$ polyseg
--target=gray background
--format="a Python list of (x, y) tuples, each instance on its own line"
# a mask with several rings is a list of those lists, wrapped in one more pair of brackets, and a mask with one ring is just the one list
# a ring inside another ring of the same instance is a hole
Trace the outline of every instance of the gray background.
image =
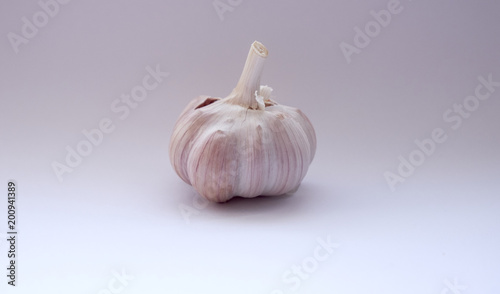
[[(15, 179), (19, 187), (18, 287), (14, 289), (1, 277), (0, 288), (10, 293), (109, 293), (115, 272), (125, 271), (135, 279), (126, 282), (120, 293), (339, 293), (492, 293), (500, 291), (497, 278), (500, 271), (499, 130), (500, 92), (498, 88), (455, 130), (442, 114), (474, 93), (480, 75), (500, 82), (499, 1), (400, 1), (401, 11), (348, 63), (339, 46), (343, 41), (352, 45), (356, 27), (362, 28), (374, 18), (369, 11), (387, 9), (388, 1), (230, 1), (231, 9), (219, 16), (212, 1), (74, 1), (59, 5), (58, 13), (16, 52), (7, 37), (11, 32), (22, 36), (23, 16), (30, 20), (41, 8), (36, 1), (1, 1), (0, 6), (0, 151), (0, 182), (6, 198), (6, 180)], [(175, 174), (168, 159), (168, 145), (173, 126), (183, 107), (200, 93), (224, 98), (236, 84), (252, 41), (259, 40), (270, 50), (261, 83), (270, 85), (278, 102), (300, 108), (312, 121), (318, 136), (317, 154), (299, 190), (291, 196), (245, 200), (238, 199), (222, 205), (201, 203), (196, 193)], [(51, 166), (54, 161), (64, 163), (67, 145), (74, 149), (85, 138), (81, 131), (96, 128), (102, 118), (109, 118), (116, 128), (70, 173), (59, 182)], [(414, 141), (429, 138), (435, 128), (443, 129), (447, 137), (403, 183), (397, 184), (392, 192), (383, 174), (397, 171), (400, 156), (406, 158), (417, 148)], [(170, 74), (123, 120), (110, 109), (113, 101), (130, 92), (147, 75), (146, 66), (158, 66)], [(340, 245), (323, 261), (318, 262), (296, 290), (284, 278), (294, 265), (311, 262), (319, 238), (329, 237)], [(5, 240), (7, 203), (0, 201), (1, 235)], [(1, 269), (7, 265), (7, 246), (0, 242)]]

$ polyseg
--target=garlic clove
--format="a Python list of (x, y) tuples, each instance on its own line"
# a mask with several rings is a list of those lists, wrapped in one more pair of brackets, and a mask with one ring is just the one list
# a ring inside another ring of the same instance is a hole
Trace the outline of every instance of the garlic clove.
[(314, 157), (316, 148), (316, 138), (313, 126), (308, 119), (299, 109), (279, 104), (271, 99), (272, 87), (260, 86), (260, 78), (268, 51), (260, 42), (254, 42), (251, 46), (243, 72), (235, 89), (225, 98), (201, 96), (191, 101), (181, 114), (174, 128), (170, 144), (170, 160), (177, 174), (187, 183), (191, 185), (203, 196), (209, 200), (217, 202), (224, 202), (235, 196), (251, 198), (261, 195), (280, 195), (297, 189)]

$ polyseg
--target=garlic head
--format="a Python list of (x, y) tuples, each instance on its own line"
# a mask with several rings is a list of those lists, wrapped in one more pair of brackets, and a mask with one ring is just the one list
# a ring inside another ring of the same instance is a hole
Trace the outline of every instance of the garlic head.
[(205, 198), (215, 202), (225, 202), (235, 196), (250, 198), (262, 195), (270, 196), (279, 195), (296, 190), (305, 176), (316, 150), (316, 138), (314, 129), (309, 120), (299, 109), (279, 104), (271, 99), (272, 88), (260, 85), (260, 78), (268, 51), (264, 45), (256, 41), (251, 46), (242, 74), (235, 89), (225, 98), (201, 96), (191, 101), (183, 111), (177, 121), (171, 138), (169, 152), (171, 164), (183, 181), (191, 185)]

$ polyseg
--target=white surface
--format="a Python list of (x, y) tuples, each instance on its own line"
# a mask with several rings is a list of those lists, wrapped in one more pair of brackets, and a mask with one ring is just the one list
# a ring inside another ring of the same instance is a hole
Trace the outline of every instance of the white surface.
[[(369, 11), (386, 9), (389, 1), (305, 1), (243, 1), (220, 19), (211, 1), (74, 1), (60, 6), (60, 10), (16, 55), (6, 35), (11, 31), (21, 35), (22, 17), (30, 19), (40, 8), (36, 2), (4, 1), (0, 6), (0, 35), (5, 36), (0, 46), (0, 131), (1, 145), (0, 186), (5, 187), (8, 179), (15, 179), (19, 186), (18, 287), (12, 288), (3, 277), (0, 285), (1, 293), (111, 293), (115, 273), (124, 270), (133, 277), (119, 293), (273, 293), (274, 289), (291, 294), (294, 283), (283, 280), (294, 265), (311, 262), (320, 239), (330, 238), (340, 245), (301, 282), (296, 293), (494, 293), (500, 290), (497, 279), (500, 268), (499, 131), (500, 90), (496, 89), (455, 131), (442, 117), (444, 112), (474, 93), (480, 75), (500, 82), (498, 33), (500, 5), (494, 1), (445, 1), (401, 1), (402, 11), (391, 18), (391, 22), (348, 64), (339, 47), (342, 42), (353, 43), (354, 27), (362, 27), (373, 19)], [(237, 199), (225, 204), (192, 204), (199, 197), (176, 176), (168, 161), (168, 142), (176, 118), (188, 101), (201, 94), (225, 97), (235, 85), (252, 41), (259, 40), (270, 50), (262, 82), (274, 88), (277, 102), (298, 107), (309, 116), (317, 132), (319, 150), (300, 189), (294, 195), (273, 198)], [(74, 147), (85, 138), (81, 130), (96, 128), (103, 117), (111, 120), (116, 128), (60, 183), (51, 167), (53, 161), (64, 162), (67, 146)], [(400, 155), (406, 158), (416, 147), (414, 140), (428, 138), (435, 128), (442, 128), (449, 137), (392, 193), (383, 175), (387, 171), (396, 172)], [(147, 66), (158, 66), (171, 74), (122, 120), (111, 108), (113, 101), (142, 83)], [(0, 212), (2, 235), (6, 226), (6, 201), (2, 201)], [(7, 264), (7, 246), (1, 241), (0, 268)], [(198, 212), (185, 219), (179, 207), (190, 207)]]

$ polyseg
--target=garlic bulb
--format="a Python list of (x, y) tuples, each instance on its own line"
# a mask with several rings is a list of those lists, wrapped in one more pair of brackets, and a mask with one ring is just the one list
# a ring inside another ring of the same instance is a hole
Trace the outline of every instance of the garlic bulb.
[(170, 144), (170, 160), (177, 174), (187, 183), (193, 186), (202, 196), (211, 201), (224, 202), (235, 196), (250, 198), (262, 195), (280, 195), (297, 189), (305, 175), (315, 153), (316, 147), (316, 138), (314, 130), (308, 118), (298, 109), (282, 105), (270, 99), (272, 88), (260, 85), (260, 78), (268, 52), (265, 46), (256, 41), (251, 46), (242, 74), (236, 87), (227, 98), (216, 98), (208, 96), (201, 96), (190, 102), (181, 114), (174, 128)]

